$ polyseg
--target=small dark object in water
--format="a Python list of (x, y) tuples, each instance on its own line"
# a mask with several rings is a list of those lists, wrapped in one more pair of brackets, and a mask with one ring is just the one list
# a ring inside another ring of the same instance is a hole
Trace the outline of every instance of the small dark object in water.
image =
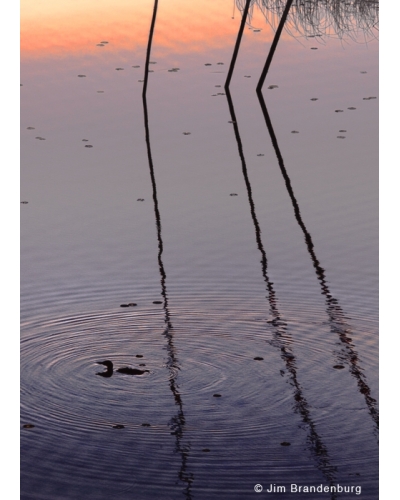
[(213, 394), (213, 397), (217, 397), (217, 398), (221, 397), (221, 395), (216, 393), (217, 394)]
[(215, 85), (216, 88), (220, 88), (222, 86), (220, 85)]
[(231, 193), (230, 196), (239, 196), (235, 193)]
[(237, 122), (235, 121), (228, 121), (228, 123), (234, 124)]
[(268, 86), (268, 89), (272, 89), (279, 88), (278, 85), (272, 85)]
[(140, 364), (138, 365), (140, 366), (146, 366), (146, 364), (142, 363)]
[(104, 93), (104, 91), (100, 90), (98, 90), (97, 93)]
[(136, 200), (142, 202), (145, 200), (143, 198), (139, 198), (139, 199)]
[(309, 100), (313, 101), (317, 101), (319, 99), (317, 98), (312, 98)]
[(356, 108), (354, 107), (349, 107), (346, 109), (351, 110), (356, 110)]
[(41, 140), (45, 140), (45, 138), (39, 136), (34, 139)]
[(311, 50), (316, 50), (319, 48), (315, 47), (311, 47)]
[(337, 113), (342, 112), (344, 111), (339, 109), (334, 111)]
[(112, 427), (115, 429), (121, 429), (125, 428), (125, 426), (121, 424), (117, 424)]
[(145, 427), (149, 427), (152, 425), (148, 423), (142, 423), (141, 426)]
[(202, 449), (202, 452), (210, 452), (210, 449), (206, 448)]
[(137, 358), (143, 358), (143, 355), (138, 355), (140, 354), (136, 355)]
[(205, 63), (205, 66), (210, 66), (213, 64), (209, 63)]
[[(339, 130), (339, 132), (343, 133), (347, 132), (347, 130)], [(331, 298), (330, 296), (329, 298)]]
[(359, 73), (364, 74), (368, 73), (366, 72), (368, 71), (362, 71)]
[(135, 68), (140, 68), (140, 66), (138, 65), (136, 65), (131, 67)]
[(123, 367), (116, 370), (116, 371), (123, 374), (132, 375), (142, 375), (145, 373), (149, 373), (149, 370), (141, 370), (129, 367)]
[(150, 61), (149, 64), (156, 64), (158, 63), (154, 61)]
[(251, 78), (251, 76), (250, 75), (246, 75), (243, 77), (247, 78)]
[(153, 301), (153, 304), (162, 304), (162, 301)]
[(118, 71), (124, 70), (124, 68), (117, 67), (119, 68), (114, 68)]
[(188, 132), (183, 132), (183, 135), (189, 135), (192, 133)]
[(257, 154), (258, 157), (260, 157), (264, 156), (264, 154)]
[(86, 139), (82, 139), (83, 142), (88, 142), (88, 140)]
[(19, 203), (24, 204), (28, 204), (28, 201), (22, 201)]
[(254, 360), (264, 360), (264, 358), (260, 357), (255, 357)]
[(128, 303), (128, 306), (131, 307), (137, 306), (137, 304), (135, 303)]
[(290, 353), (284, 353), (283, 356), (284, 357), (287, 359), (291, 360), (294, 359), (294, 355)]
[(222, 62), (218, 62), (217, 65), (224, 65), (224, 63)]
[(20, 86), (23, 86), (23, 84), (20, 84)]
[(27, 127), (28, 130), (33, 130), (36, 128), (34, 127)]
[(291, 131), (292, 134), (298, 134), (299, 132), (295, 130)]
[(334, 365), (333, 368), (336, 369), (342, 369), (346, 368), (342, 365), (341, 365), (337, 364), (339, 365)]
[(253, 32), (259, 32), (262, 30), (258, 29), (254, 29)]
[(86, 75), (79, 75), (77, 76), (81, 78), (86, 77)]
[(285, 442), (280, 443), (282, 447), (283, 446), (290, 446), (291, 443), (287, 442), (283, 441)]
[(138, 82), (144, 82), (144, 80), (138, 80)]
[(108, 44), (110, 42), (106, 41), (101, 41), (100, 43), (104, 44)]
[(85, 148), (91, 148), (94, 146), (90, 145), (85, 145)]
[(344, 136), (337, 136), (337, 138), (343, 139), (347, 138)]
[(36, 427), (32, 424), (24, 424), (23, 427), (24, 428), (28, 429)]
[(128, 307), (130, 306), (127, 304), (121, 304), (120, 307), (125, 307), (123, 308)]
[(100, 43), (95, 46), (99, 46), (103, 47), (105, 45), (101, 43)]

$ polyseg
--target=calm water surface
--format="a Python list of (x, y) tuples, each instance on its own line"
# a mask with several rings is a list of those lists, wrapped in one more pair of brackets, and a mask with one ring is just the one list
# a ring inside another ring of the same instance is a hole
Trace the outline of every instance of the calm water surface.
[[(273, 498), (292, 498), (289, 484), (362, 486), (360, 498), (376, 500), (378, 484), (377, 281), (378, 43), (360, 31), (351, 37), (294, 38), (284, 31), (263, 90), (265, 108), (254, 90), (274, 35), (257, 9), (243, 39), (229, 94), (223, 89), (240, 21), (231, 1), (160, 2), (153, 42), (147, 96), (147, 129), (142, 91), (147, 40), (153, 6), (151, 1), (125, 2), (37, 4), (22, 2), (21, 146), (21, 209), (21, 432), (21, 499), (246, 499), (254, 496), (254, 484), (264, 485), (286, 485), (286, 493), (269, 494)], [(301, 498), (351, 498), (356, 494), (313, 493)], [(97, 376), (104, 360), (112, 360), (115, 370), (109, 377)], [(133, 377), (115, 371), (126, 366), (149, 371)]]

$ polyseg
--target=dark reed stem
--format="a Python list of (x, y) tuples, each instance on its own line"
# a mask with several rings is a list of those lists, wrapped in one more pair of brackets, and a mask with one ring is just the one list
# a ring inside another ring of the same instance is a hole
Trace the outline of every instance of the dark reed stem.
[(237, 57), (240, 46), (243, 33), (246, 22), (251, 0), (246, 0), (246, 4), (242, 14), (242, 18), (239, 30), (236, 41), (234, 50), (229, 69), (227, 77), (225, 84), (225, 89), (228, 90), (232, 76), (236, 62)]
[(295, 218), (304, 235), (305, 242), (321, 288), (321, 293), (325, 296), (327, 312), (332, 333), (337, 334), (339, 338), (341, 349), (337, 356), (338, 362), (345, 362), (348, 366), (350, 372), (356, 380), (359, 392), (364, 397), (369, 413), (375, 424), (377, 432), (379, 427), (379, 415), (376, 401), (371, 395), (371, 391), (365, 379), (362, 367), (359, 366), (359, 357), (350, 337), (351, 327), (347, 324), (345, 315), (337, 300), (332, 295), (328, 286), (325, 271), (321, 266), (314, 249), (314, 245), (311, 236), (306, 227), (302, 219), (299, 205), (295, 196), (288, 173), (285, 167), (284, 162), (273, 127), (266, 107), (262, 92), (257, 92), (258, 98), (271, 140), (286, 187), (293, 206)]
[(158, 4), (158, 0), (155, 0), (154, 3), (153, 12), (150, 29), (147, 47), (146, 56), (145, 66), (144, 81), (142, 95), (144, 97), (146, 96), (147, 90), (149, 70), (149, 66), (151, 53), (152, 42), (157, 14)]
[(287, 17), (293, 0), (288, 0), (283, 13), (272, 44), (265, 64), (256, 89), (257, 92), (261, 92), (261, 89), (263, 85), (271, 63), (282, 32)]

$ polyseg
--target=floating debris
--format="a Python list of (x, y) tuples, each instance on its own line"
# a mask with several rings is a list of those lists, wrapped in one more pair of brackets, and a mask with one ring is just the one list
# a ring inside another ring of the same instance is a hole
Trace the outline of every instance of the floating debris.
[(179, 68), (173, 68), (169, 70), (167, 71), (169, 72), (177, 72), (181, 69)]
[(94, 146), (90, 145), (85, 145), (85, 148), (91, 148)]
[(89, 140), (87, 139), (82, 139), (83, 142), (89, 142)]
[(80, 75), (82, 74), (78, 75), (78, 77), (82, 78), (87, 76), (85, 75)]
[(140, 199), (138, 199), (136, 200), (142, 202), (145, 201), (143, 198), (138, 198)]
[(363, 100), (367, 100), (376, 99), (376, 97), (365, 97), (367, 98), (363, 98)]
[(100, 43), (95, 46), (101, 46), (102, 48), (105, 44)]
[(106, 41), (101, 41), (100, 43), (104, 44), (108, 44), (110, 42)]
[(279, 88), (278, 85), (272, 85), (268, 86), (268, 89), (272, 89)]
[(131, 67), (135, 68), (140, 68), (140, 66), (138, 65), (136, 65)]
[(183, 135), (191, 135), (191, 133), (189, 132), (183, 132)]
[(347, 132), (347, 130), (339, 130), (339, 132), (343, 133)]
[(202, 452), (210, 452), (210, 449), (206, 448), (202, 449)]
[(217, 93), (217, 95), (227, 95), (224, 93)]
[(121, 429), (125, 428), (125, 426), (121, 424), (117, 424), (112, 427), (115, 429)]
[(129, 308), (130, 307), (134, 307), (138, 305), (135, 303), (128, 303)]
[(149, 64), (156, 64), (158, 63), (154, 61), (150, 61)]
[(205, 63), (205, 66), (210, 66), (213, 64), (209, 63)]
[(230, 196), (238, 196), (238, 194), (236, 193), (231, 193)]
[(298, 131), (294, 130), (290, 132), (293, 134), (297, 134), (300, 132)]
[(145, 366), (147, 365), (145, 363), (142, 363), (138, 365), (142, 367)]
[(361, 74), (367, 74), (367, 71), (360, 71)]
[(28, 204), (28, 201), (22, 201), (19, 203), (24, 204)]
[(153, 301), (153, 304), (161, 304), (164, 302), (160, 301)]
[(119, 306), (125, 308), (128, 307), (130, 306), (127, 304), (122, 304)]
[(316, 47), (311, 47), (311, 50), (318, 50), (318, 48)]
[(342, 369), (346, 368), (342, 365), (341, 365), (337, 364), (339, 365), (334, 365), (333, 368), (336, 369)]
[(319, 99), (317, 98), (312, 98), (309, 100), (313, 101), (317, 101)]
[(217, 394), (213, 394), (213, 397), (217, 397), (217, 398), (221, 397), (221, 394), (215, 393)]
[(255, 357), (254, 360), (258, 360), (256, 361), (260, 360), (264, 360), (264, 358), (260, 357)]
[(341, 139), (345, 139), (347, 137), (343, 136), (337, 136), (337, 138)]
[(33, 130), (36, 128), (34, 127), (27, 127), (27, 130)]
[(260, 29), (254, 29), (253, 32), (259, 32), (262, 30)]
[(250, 75), (246, 75), (243, 77), (247, 78), (251, 78), (251, 76)]
[(34, 139), (41, 140), (45, 140), (45, 138), (39, 136)]
[(216, 88), (221, 88), (221, 85), (215, 85)]
[(356, 110), (356, 108), (354, 107), (349, 107), (346, 109), (351, 110)]
[(224, 63), (222, 62), (218, 62), (217, 65), (224, 65)]
[(344, 111), (339, 109), (334, 111), (337, 113), (342, 112)]
[(256, 155), (259, 157), (265, 156), (263, 155), (265, 154), (260, 154), (262, 153)]
[(138, 82), (144, 82), (144, 80), (138, 80)]
[(136, 355), (136, 358), (143, 358), (143, 355), (138, 355), (140, 354)]
[(124, 68), (117, 67), (119, 68), (114, 68), (118, 71), (124, 70)]
[(152, 70), (148, 70), (149, 74), (151, 72), (155, 72)]
[(279, 443), (282, 445), (280, 446), (289, 446), (292, 444), (289, 442), (284, 441), (284, 442)]
[(142, 423), (141, 426), (145, 427), (149, 427), (152, 426), (148, 423)]
[(32, 424), (25, 424), (24, 423), (23, 428), (30, 429), (36, 427)]

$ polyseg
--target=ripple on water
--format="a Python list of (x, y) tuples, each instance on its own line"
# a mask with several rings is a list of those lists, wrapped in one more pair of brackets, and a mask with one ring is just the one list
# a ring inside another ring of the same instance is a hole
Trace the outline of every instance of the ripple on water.
[[(341, 362), (345, 369), (338, 369), (336, 360), (341, 347), (325, 315), (312, 308), (290, 307), (294, 316), (289, 320), (272, 321), (268, 311), (232, 307), (228, 300), (217, 310), (207, 310), (191, 304), (171, 312), (169, 329), (165, 328), (165, 310), (148, 305), (148, 309), (128, 308), (31, 321), (22, 325), (21, 353), (22, 425), (35, 427), (32, 432), (25, 431), (22, 439), (29, 439), (29, 448), (24, 448), (24, 489), (42, 474), (55, 486), (46, 498), (54, 497), (56, 485), (72, 483), (84, 490), (94, 479), (104, 483), (104, 492), (116, 481), (130, 491), (133, 473), (142, 486), (156, 475), (158, 479), (142, 498), (160, 495), (160, 488), (175, 488), (178, 477), (182, 488), (188, 485), (189, 471), (196, 469), (198, 482), (217, 467), (219, 475), (207, 483), (213, 488), (228, 480), (240, 490), (251, 469), (260, 474), (268, 468), (275, 470), (277, 479), (290, 473), (293, 477), (311, 469), (328, 477), (331, 465), (338, 463), (354, 473), (371, 469), (375, 456), (371, 451), (371, 436), (368, 411), (346, 364)], [(139, 367), (144, 360), (148, 372), (139, 377), (129, 377), (115, 371), (122, 366)], [(346, 444), (360, 440), (361, 431), (369, 453), (354, 454)], [(95, 376), (105, 368), (96, 363), (108, 359), (113, 361), (115, 372), (108, 378)], [(331, 464), (323, 463), (315, 450), (319, 446), (326, 447)], [(373, 355), (365, 351), (363, 361), (367, 368), (373, 364)], [(359, 331), (352, 331), (353, 343), (360, 339)], [(368, 328), (363, 328), (364, 342), (368, 343)], [(35, 450), (36, 436), (40, 436), (40, 449)], [(77, 445), (80, 453), (71, 453)], [(88, 456), (97, 457), (88, 464)]]

